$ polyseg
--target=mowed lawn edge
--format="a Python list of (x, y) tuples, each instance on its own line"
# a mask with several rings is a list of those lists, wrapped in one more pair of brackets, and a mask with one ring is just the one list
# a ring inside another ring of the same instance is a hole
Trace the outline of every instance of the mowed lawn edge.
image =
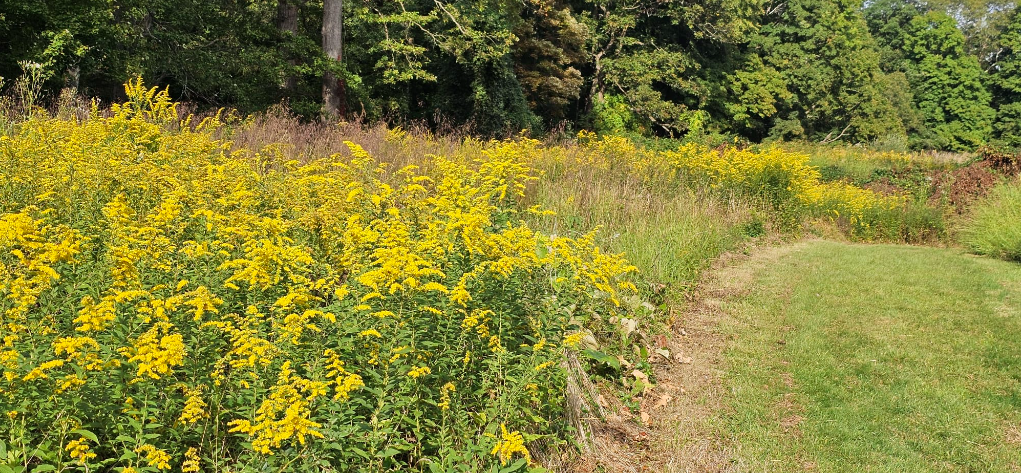
[(726, 406), (716, 424), (732, 447), (732, 467), (744, 471), (1017, 471), (1021, 466), (1021, 265), (963, 254), (960, 250), (884, 245), (856, 245), (814, 240), (756, 269), (750, 291), (726, 301), (721, 329), (733, 339), (725, 354)]

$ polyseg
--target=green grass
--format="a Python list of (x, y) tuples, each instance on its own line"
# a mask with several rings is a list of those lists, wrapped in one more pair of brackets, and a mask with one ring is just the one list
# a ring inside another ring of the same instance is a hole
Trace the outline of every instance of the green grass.
[(1021, 265), (964, 255), (952, 250), (898, 246), (866, 246), (814, 241), (758, 270), (752, 292), (728, 304), (730, 320), (725, 326), (735, 339), (726, 356), (731, 409), (719, 421), (734, 447), (741, 471), (868, 471), (872, 472), (975, 471), (1018, 471), (1021, 461)]
[(1021, 182), (1003, 184), (994, 188), (990, 194), (974, 206), (970, 217), (962, 229), (961, 239), (973, 252), (1011, 260), (1021, 261)]

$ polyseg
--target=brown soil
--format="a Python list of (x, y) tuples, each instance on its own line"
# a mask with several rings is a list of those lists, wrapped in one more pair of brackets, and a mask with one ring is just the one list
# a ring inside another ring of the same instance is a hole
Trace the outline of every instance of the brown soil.
[[(752, 256), (736, 253), (725, 255), (706, 273), (698, 287), (688, 298), (684, 312), (673, 325), (673, 335), (665, 341), (672, 358), (656, 365), (655, 388), (643, 396), (640, 416), (633, 415), (619, 403), (600, 399), (609, 414), (605, 420), (594, 427), (594, 449), (574, 464), (571, 471), (585, 473), (597, 471), (618, 472), (726, 472), (742, 470), (731, 440), (713, 422), (714, 416), (725, 410), (726, 385), (723, 380), (723, 353), (730, 342), (720, 323), (728, 317), (725, 308), (727, 300), (746, 294), (758, 271), (779, 258), (803, 247), (805, 243), (757, 248)], [(798, 407), (794, 403), (779, 410), (784, 431), (795, 436), (802, 418)]]

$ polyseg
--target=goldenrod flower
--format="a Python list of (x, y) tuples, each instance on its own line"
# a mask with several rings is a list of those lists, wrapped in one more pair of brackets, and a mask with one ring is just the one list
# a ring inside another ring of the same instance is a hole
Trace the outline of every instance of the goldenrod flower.
[(207, 416), (205, 409), (208, 406), (201, 396), (201, 388), (187, 391), (188, 396), (181, 414), (177, 420), (183, 424), (193, 424)]
[(440, 387), (440, 401), (437, 405), (443, 410), (449, 410), (451, 400), (450, 395), (451, 393), (456, 391), (454, 383), (449, 382)]
[(200, 458), (195, 447), (189, 447), (185, 454), (185, 458), (181, 466), (181, 471), (184, 473), (194, 473), (200, 471)]
[(326, 392), (325, 383), (308, 380), (294, 374), (290, 367), (290, 362), (285, 362), (282, 366), (276, 385), (271, 388), (269, 397), (263, 401), (256, 413), (255, 423), (246, 419), (237, 419), (228, 423), (232, 427), (229, 432), (241, 432), (253, 437), (252, 448), (257, 452), (269, 455), (284, 442), (293, 438), (297, 440), (299, 444), (304, 445), (308, 436), (323, 438), (323, 434), (317, 430), (322, 425), (311, 420), (311, 404), (318, 397)]
[(409, 371), (406, 375), (412, 378), (417, 378), (431, 373), (431, 369), (426, 366), (420, 366), (422, 367), (417, 367)]
[(150, 444), (143, 444), (143, 445), (135, 449), (135, 453), (144, 454), (146, 462), (147, 462), (149, 467), (157, 468), (159, 470), (168, 470), (171, 468), (169, 462), (171, 458), (167, 452)]
[(570, 348), (577, 348), (581, 342), (584, 337), (584, 332), (576, 332), (566, 336), (564, 340), (564, 345)]
[(87, 461), (96, 457), (95, 453), (90, 452), (90, 446), (86, 443), (87, 439), (81, 436), (78, 440), (70, 440), (64, 449), (69, 452), (69, 456), (74, 460), (81, 463), (86, 463)]
[(521, 433), (517, 431), (509, 432), (506, 427), (502, 422), (500, 426), (502, 436), (492, 450), (490, 455), (495, 455), (499, 458), (501, 465), (505, 465), (513, 458), (515, 454), (519, 454), (531, 464), (531, 459), (529, 451), (525, 446), (523, 437)]
[(182, 335), (178, 333), (170, 333), (174, 326), (165, 322), (159, 322), (137, 339), (132, 348), (122, 348), (118, 351), (127, 358), (129, 362), (137, 363), (138, 367), (136, 377), (146, 376), (153, 379), (158, 379), (172, 372), (172, 367), (182, 365), (185, 354), (185, 348)]

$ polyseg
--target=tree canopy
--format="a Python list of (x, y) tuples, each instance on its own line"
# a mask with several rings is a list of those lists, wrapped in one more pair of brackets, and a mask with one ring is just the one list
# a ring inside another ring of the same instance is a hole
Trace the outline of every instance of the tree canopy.
[(748, 140), (797, 139), (824, 141), (907, 143), (916, 148), (967, 150), (992, 142), (1021, 146), (1021, 19), (1013, 3), (981, 0), (683, 0), (97, 0), (0, 0), (0, 74), (10, 86), (29, 64), (43, 72), (44, 89), (53, 96), (65, 86), (105, 100), (116, 100), (120, 84), (135, 76), (169, 88), (176, 98), (209, 106), (258, 111), (282, 102), (307, 118), (334, 117), (465, 126), (482, 135), (504, 135), (522, 130), (582, 129), (706, 140), (741, 138)]

